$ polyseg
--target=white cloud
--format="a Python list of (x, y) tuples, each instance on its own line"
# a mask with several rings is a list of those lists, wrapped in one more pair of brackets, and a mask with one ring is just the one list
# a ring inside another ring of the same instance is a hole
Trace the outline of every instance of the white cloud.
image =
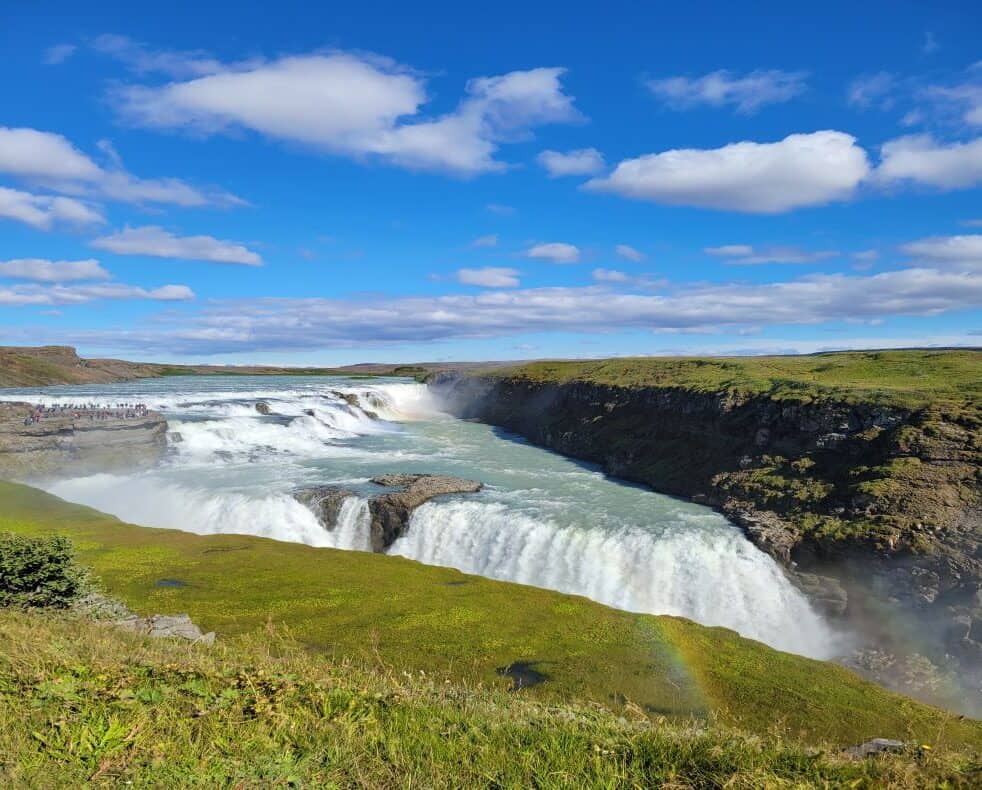
[(79, 225), (96, 224), (104, 222), (103, 216), (95, 209), (76, 199), (59, 196), (40, 195), (4, 187), (0, 187), (0, 218), (14, 219), (42, 230), (47, 230), (57, 223), (65, 223)]
[(982, 227), (982, 219), (971, 219), (967, 220), (963, 220), (961, 224), (967, 227)]
[(534, 245), (527, 250), (525, 254), (528, 258), (549, 260), (555, 263), (567, 264), (576, 263), (580, 260), (580, 250), (575, 245), (559, 242), (554, 242), (550, 243), (543, 243)]
[(238, 242), (220, 240), (206, 235), (179, 237), (158, 226), (145, 226), (134, 228), (128, 227), (114, 234), (94, 240), (90, 243), (92, 247), (126, 255), (141, 255), (254, 266), (262, 265), (261, 257)]
[(807, 264), (817, 262), (840, 255), (837, 251), (828, 250), (820, 251), (809, 251), (791, 246), (777, 246), (758, 249), (749, 245), (725, 245), (718, 247), (704, 248), (704, 252), (712, 256), (727, 258), (726, 263), (733, 265), (784, 264)]
[(732, 105), (741, 113), (752, 114), (765, 105), (785, 102), (805, 91), (807, 73), (775, 70), (756, 70), (741, 76), (726, 70), (718, 70), (697, 78), (679, 76), (648, 81), (646, 85), (672, 108), (682, 110), (701, 105), (717, 106)]
[(124, 119), (148, 127), (189, 129), (204, 135), (246, 128), (272, 138), (301, 143), (329, 153), (357, 157), (374, 157), (405, 168), (449, 172), (463, 177), (506, 168), (495, 156), (501, 143), (527, 138), (532, 128), (544, 124), (578, 120), (580, 116), (560, 85), (562, 68), (540, 68), (469, 80), (465, 96), (452, 113), (421, 120), (420, 111), (427, 98), (424, 79), (410, 70), (382, 57), (336, 52), (285, 57), (273, 61), (226, 65), (204, 76), (160, 86), (128, 86), (118, 89), (113, 96)]
[(900, 250), (920, 262), (934, 266), (964, 270), (982, 269), (982, 234), (929, 237), (901, 245)]
[(625, 197), (675, 205), (683, 205), (762, 214), (786, 212), (799, 207), (815, 206), (848, 199), (870, 170), (866, 155), (852, 136), (836, 131), (822, 131), (809, 134), (793, 134), (776, 143), (738, 142), (716, 149), (678, 149), (622, 161), (609, 177), (592, 179), (584, 186), (595, 191), (611, 192)]
[(512, 268), (485, 267), (476, 269), (466, 268), (459, 269), (456, 274), (459, 282), (463, 284), (472, 285), (488, 288), (513, 288), (519, 285), (519, 271)]
[(622, 258), (634, 262), (640, 262), (646, 259), (647, 256), (644, 253), (629, 245), (623, 244), (619, 244), (615, 246), (615, 253)]
[(45, 50), (42, 57), (42, 63), (46, 65), (57, 65), (62, 63), (73, 55), (77, 49), (76, 45), (66, 43), (52, 46)]
[(881, 148), (881, 162), (875, 172), (875, 179), (882, 183), (901, 182), (907, 181), (943, 189), (969, 188), (982, 183), (982, 136), (964, 143), (940, 144), (929, 135), (912, 135), (895, 139), (884, 144)]
[[(113, 167), (103, 168), (79, 150), (61, 135), (29, 128), (0, 127), (0, 171), (22, 179), (50, 187), (55, 191), (78, 195), (92, 195), (125, 202), (173, 204), (188, 207), (208, 205), (238, 205), (244, 202), (234, 196), (220, 191), (204, 192), (176, 178), (146, 179), (137, 178), (123, 169), (114, 150), (110, 148)], [(106, 140), (99, 146), (106, 151)]]
[(605, 166), (602, 154), (594, 148), (585, 148), (563, 153), (551, 150), (542, 151), (537, 157), (537, 161), (553, 178), (557, 177), (575, 175), (591, 175), (602, 171)]
[(938, 50), (939, 46), (933, 33), (929, 31), (925, 33), (924, 40), (921, 47), (921, 52), (924, 54), (930, 54)]
[(710, 255), (718, 257), (741, 257), (748, 256), (753, 254), (753, 247), (749, 245), (732, 244), (713, 247), (704, 248), (704, 252)]
[(893, 94), (896, 88), (896, 79), (894, 75), (888, 72), (882, 71), (877, 73), (860, 77), (854, 80), (848, 87), (847, 96), (849, 104), (864, 109), (876, 106), (882, 109), (889, 109), (893, 103)]
[(599, 282), (623, 283), (631, 281), (630, 276), (621, 271), (603, 268), (597, 268), (592, 271), (592, 278)]
[(657, 293), (633, 293), (602, 285), (574, 288), (542, 288), (424, 297), (360, 299), (266, 299), (210, 304), (198, 316), (182, 316), (178, 324), (138, 336), (129, 329), (116, 337), (120, 342), (167, 349), (173, 353), (221, 353), (241, 351), (304, 349), (486, 337), (544, 331), (591, 333), (630, 329), (666, 332), (734, 332), (774, 325), (803, 325), (852, 320), (869, 322), (900, 315), (930, 316), (952, 311), (975, 309), (982, 301), (982, 279), (975, 274), (920, 267), (871, 275), (817, 274), (785, 282), (765, 284), (745, 283), (695, 285)]
[(74, 285), (29, 285), (0, 288), (0, 305), (63, 305), (82, 304), (104, 300), (188, 301), (194, 299), (196, 294), (188, 287), (183, 285), (167, 285), (152, 289), (118, 283)]
[(875, 249), (869, 249), (867, 250), (859, 251), (852, 253), (852, 258), (859, 261), (876, 261), (879, 257), (879, 252)]
[(931, 86), (926, 89), (923, 94), (927, 99), (941, 104), (942, 108), (947, 108), (959, 114), (962, 122), (969, 126), (982, 126), (982, 78), (982, 72), (970, 73), (968, 80), (962, 83), (948, 86)]
[(206, 53), (201, 51), (187, 51), (153, 50), (125, 36), (110, 34), (104, 34), (95, 38), (91, 43), (93, 49), (118, 60), (137, 73), (162, 73), (175, 78), (197, 77), (222, 71), (224, 66)]
[(489, 203), (486, 207), (487, 210), (492, 213), (503, 216), (507, 216), (514, 215), (517, 210), (513, 207), (508, 205), (493, 203)]
[(485, 248), (497, 246), (499, 239), (496, 234), (489, 234), (476, 238), (470, 246), (478, 248)]
[(29, 258), (0, 261), (0, 277), (41, 282), (59, 283), (76, 281), (107, 280), (112, 276), (95, 259), (71, 261), (53, 261), (46, 259)]

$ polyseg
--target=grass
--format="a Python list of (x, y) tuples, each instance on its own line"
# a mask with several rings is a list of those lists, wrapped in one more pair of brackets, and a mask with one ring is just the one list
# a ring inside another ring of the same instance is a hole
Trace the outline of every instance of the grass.
[[(787, 739), (847, 745), (878, 736), (977, 747), (982, 743), (982, 725), (888, 692), (837, 666), (776, 651), (725, 629), (702, 627), (684, 619), (631, 614), (555, 592), (479, 578), (394, 557), (332, 550), (237, 535), (198, 536), (183, 532), (136, 527), (25, 486), (0, 482), (0, 530), (27, 535), (66, 534), (72, 538), (81, 562), (92, 567), (104, 590), (140, 613), (188, 613), (205, 630), (216, 630), (222, 640), (251, 633), (265, 624), (287, 629), (300, 644), (326, 658), (396, 667), (399, 671), (432, 673), (456, 682), (503, 690), (510, 684), (497, 670), (516, 662), (530, 662), (549, 679), (541, 685), (521, 691), (547, 703), (594, 702), (620, 710), (629, 704), (651, 716), (707, 719), (754, 733), (780, 732)], [(160, 580), (175, 580), (186, 586), (160, 586)]]
[(902, 351), (843, 352), (803, 356), (671, 358), (629, 358), (588, 361), (546, 361), (495, 370), (495, 374), (543, 382), (563, 383), (575, 380), (598, 384), (628, 387), (674, 387), (704, 392), (728, 391), (740, 395), (766, 395), (778, 399), (835, 398), (918, 408), (939, 400), (960, 402), (976, 400), (982, 388), (982, 352), (972, 350), (958, 351)]
[(982, 768), (976, 751), (945, 747), (852, 761), (833, 748), (800, 746), (775, 733), (758, 738), (714, 722), (675, 722), (647, 716), (635, 707), (617, 715), (592, 704), (549, 704), (517, 694), (403, 670), (397, 665), (331, 660), (306, 650), (282, 628), (266, 627), (206, 647), (168, 640), (155, 640), (64, 616), (0, 609), (0, 783), (9, 787), (198, 787), (235, 788), (302, 787), (548, 788), (683, 787), (714, 788), (814, 787), (893, 788), (978, 786)]

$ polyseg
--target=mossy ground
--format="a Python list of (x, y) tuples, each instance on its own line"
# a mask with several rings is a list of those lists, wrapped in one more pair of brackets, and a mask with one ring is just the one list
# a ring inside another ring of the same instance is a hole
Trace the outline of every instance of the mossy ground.
[(72, 537), (81, 562), (92, 567), (104, 591), (143, 613), (188, 613), (205, 630), (216, 630), (222, 640), (253, 632), (266, 623), (276, 629), (287, 628), (299, 643), (328, 658), (431, 674), (454, 681), (504, 690), (510, 683), (496, 671), (515, 662), (530, 662), (549, 679), (541, 685), (521, 691), (546, 702), (591, 701), (620, 709), (629, 704), (653, 716), (710, 718), (755, 733), (781, 732), (786, 739), (847, 745), (876, 737), (979, 746), (982, 742), (982, 725), (890, 693), (837, 666), (776, 651), (724, 629), (703, 627), (679, 618), (636, 615), (546, 590), (498, 582), (388, 556), (314, 548), (247, 536), (225, 535), (203, 536), (133, 526), (22, 485), (0, 482), (0, 530), (32, 535), (59, 533)]
[(538, 381), (562, 383), (575, 380), (605, 385), (632, 387), (674, 387), (702, 392), (729, 392), (742, 395), (766, 395), (778, 399), (788, 398), (798, 400), (832, 398), (917, 408), (942, 401), (957, 403), (976, 402), (982, 387), (982, 351), (904, 351), (840, 352), (805, 356), (670, 358), (627, 358), (591, 361), (546, 361), (499, 369), (498, 374)]
[(977, 753), (940, 744), (928, 751), (913, 745), (906, 753), (864, 760), (847, 759), (838, 749), (789, 743), (779, 732), (752, 737), (714, 721), (681, 723), (650, 717), (634, 707), (617, 714), (591, 704), (546, 704), (526, 696), (404, 671), (401, 665), (331, 660), (306, 650), (287, 632), (272, 625), (221, 640), (213, 647), (143, 637), (67, 616), (0, 610), (0, 785), (14, 788), (112, 787), (176, 787), (257, 788), (282, 787), (436, 788), (797, 787), (906, 788), (978, 786), (982, 770)]

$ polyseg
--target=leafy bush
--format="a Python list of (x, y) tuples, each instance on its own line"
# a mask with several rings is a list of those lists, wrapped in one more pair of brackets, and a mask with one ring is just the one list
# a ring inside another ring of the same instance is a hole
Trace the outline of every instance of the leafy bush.
[(74, 550), (70, 540), (63, 536), (27, 537), (10, 534), (0, 534), (0, 606), (67, 607), (89, 589), (89, 572), (75, 563)]

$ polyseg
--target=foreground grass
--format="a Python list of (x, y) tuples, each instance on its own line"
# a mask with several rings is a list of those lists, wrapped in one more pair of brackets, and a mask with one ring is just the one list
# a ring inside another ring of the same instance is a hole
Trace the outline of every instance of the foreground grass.
[(727, 391), (740, 395), (767, 395), (774, 398), (835, 398), (919, 408), (940, 400), (962, 402), (975, 399), (982, 388), (982, 351), (890, 351), (826, 353), (806, 356), (670, 358), (630, 358), (588, 361), (546, 361), (500, 369), (496, 373), (535, 381), (560, 383), (576, 380), (599, 384), (629, 387), (674, 387), (703, 392)]
[(976, 746), (982, 744), (982, 725), (888, 692), (837, 666), (776, 651), (725, 629), (702, 627), (681, 618), (636, 615), (547, 590), (493, 581), (394, 557), (324, 549), (237, 535), (199, 536), (176, 531), (136, 527), (25, 486), (0, 482), (0, 530), (26, 535), (66, 534), (72, 538), (81, 562), (92, 567), (105, 591), (141, 613), (188, 613), (205, 630), (216, 630), (221, 639), (251, 633), (266, 623), (289, 630), (300, 644), (332, 659), (379, 663), (410, 672), (435, 673), (462, 683), (505, 690), (510, 682), (497, 671), (516, 662), (529, 662), (549, 678), (543, 684), (521, 691), (545, 702), (593, 701), (619, 710), (631, 705), (651, 716), (711, 719), (755, 733), (781, 732), (788, 739), (848, 745), (877, 737)]
[(438, 676), (411, 675), (389, 665), (331, 661), (306, 651), (287, 634), (270, 627), (207, 647), (142, 637), (66, 616), (0, 611), (0, 784), (10, 787), (127, 786), (163, 788), (172, 787), (563, 787), (972, 787), (982, 779), (982, 763), (969, 751), (941, 747), (867, 760), (849, 760), (836, 749), (802, 747), (771, 733), (757, 738), (714, 723), (654, 721), (634, 708), (621, 717), (596, 706), (548, 705), (495, 689), (465, 687)]

